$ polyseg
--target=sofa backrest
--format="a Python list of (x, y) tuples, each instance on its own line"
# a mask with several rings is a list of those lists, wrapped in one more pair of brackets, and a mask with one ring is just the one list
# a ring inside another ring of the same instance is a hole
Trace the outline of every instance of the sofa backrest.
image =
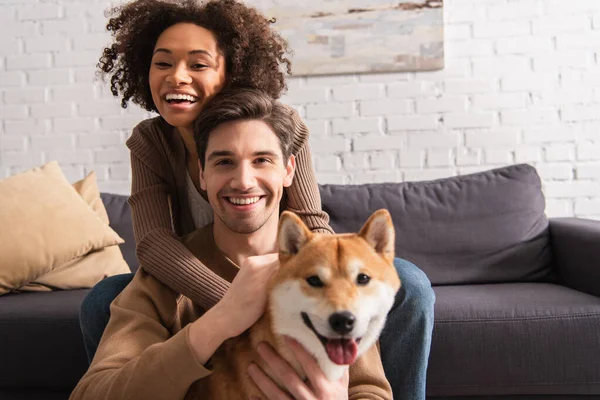
[(371, 213), (383, 207), (390, 211), (396, 231), (396, 256), (413, 262), (425, 272), (434, 285), (532, 281), (541, 281), (550, 279), (552, 275), (548, 222), (544, 213), (545, 205), (540, 179), (535, 169), (529, 165), (520, 164), (473, 174), (432, 181), (354, 185), (324, 185), (320, 186), (323, 208), (330, 216), (330, 224), (337, 233), (358, 231)]
[(133, 272), (137, 271), (138, 265), (135, 249), (135, 240), (133, 232), (132, 219), (130, 207), (127, 201), (129, 196), (115, 194), (101, 193), (101, 198), (104, 204), (108, 214), (111, 228), (125, 241), (123, 244), (119, 245), (124, 258), (132, 271)]
[[(357, 185), (320, 185), (323, 208), (329, 215), (332, 228), (338, 233), (358, 231), (371, 213), (383, 207), (390, 211), (396, 231), (396, 255), (414, 263), (426, 273), (434, 285), (534, 281), (549, 280), (552, 276), (548, 221), (544, 213), (545, 204), (539, 176), (532, 166), (521, 164), (468, 175), (432, 181)], [(112, 227), (126, 242), (120, 246), (125, 258), (133, 272), (137, 269), (135, 245), (127, 196), (108, 194), (102, 194)]]

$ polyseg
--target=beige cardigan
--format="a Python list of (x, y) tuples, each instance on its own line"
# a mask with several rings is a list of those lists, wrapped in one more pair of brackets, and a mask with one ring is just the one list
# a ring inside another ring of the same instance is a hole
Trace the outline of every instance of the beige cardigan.
[[(199, 387), (201, 380), (212, 372), (196, 360), (189, 339), (189, 324), (202, 316), (205, 311), (188, 298), (175, 292), (140, 268), (133, 280), (114, 301), (111, 306), (111, 317), (90, 367), (71, 395), (70, 400), (116, 400), (120, 399), (137, 400), (159, 399), (164, 400), (187, 399), (202, 399)], [(350, 367), (349, 400), (363, 399), (384, 400), (393, 398), (390, 386), (384, 374), (378, 346), (373, 346)], [(183, 239), (194, 255), (211, 267), (212, 272), (231, 282), (239, 268), (220, 252), (213, 241), (212, 224), (189, 235)]]
[[(142, 122), (135, 127), (127, 145), (131, 151), (132, 187), (129, 203), (132, 210), (134, 233), (137, 244), (137, 257), (140, 264), (145, 270), (176, 292), (181, 293), (204, 308), (210, 308), (220, 300), (229, 286), (228, 282), (211, 271), (193, 256), (178, 239), (195, 229), (188, 203), (186, 188), (186, 152), (183, 140), (178, 132), (161, 118), (157, 117)], [(285, 190), (281, 208), (296, 212), (311, 230), (323, 232), (331, 232), (328, 215), (321, 210), (320, 196), (314, 173), (308, 143), (309, 134), (305, 125), (294, 110), (295, 133), (293, 151), (297, 158), (297, 168), (292, 186)]]

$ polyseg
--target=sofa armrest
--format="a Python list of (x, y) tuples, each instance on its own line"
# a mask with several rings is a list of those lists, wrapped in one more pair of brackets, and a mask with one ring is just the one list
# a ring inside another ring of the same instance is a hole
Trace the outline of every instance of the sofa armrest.
[(600, 221), (578, 218), (549, 218), (550, 239), (558, 275), (564, 285), (577, 290), (600, 297)]

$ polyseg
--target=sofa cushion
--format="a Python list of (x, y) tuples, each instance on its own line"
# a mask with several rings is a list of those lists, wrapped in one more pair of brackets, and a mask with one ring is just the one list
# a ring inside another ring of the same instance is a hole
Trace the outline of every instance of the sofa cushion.
[(132, 272), (136, 272), (138, 268), (138, 263), (136, 255), (136, 244), (133, 231), (132, 219), (130, 207), (127, 201), (129, 196), (115, 194), (101, 193), (101, 198), (109, 217), (110, 222), (110, 226), (125, 242), (119, 245), (124, 258)]
[(436, 287), (435, 321), (427, 379), (427, 391), (429, 396), (462, 396), (473, 395), (484, 396), (522, 394), (567, 394), (572, 395), (599, 394), (600, 383), (597, 379), (600, 374), (600, 298), (550, 283), (512, 283), (500, 284), (447, 286)]
[(86, 177), (72, 184), (73, 187), (86, 203), (98, 216), (105, 224), (109, 224), (109, 218), (103, 203), (101, 199), (99, 189), (97, 183), (97, 176), (95, 171), (91, 171)]
[(0, 255), (0, 295), (15, 290), (68, 261), (104, 247), (122, 243), (122, 239), (100, 219), (67, 181), (57, 162), (51, 162), (41, 167), (32, 169), (0, 181), (0, 227)]
[(5, 388), (18, 387), (72, 390), (87, 368), (87, 358), (84, 350), (83, 341), (79, 324), (79, 307), (88, 289), (78, 290), (8, 294), (0, 297), (0, 387)]
[[(20, 287), (18, 291), (47, 291), (60, 289), (65, 290), (91, 288), (99, 281), (107, 277), (130, 272), (130, 268), (123, 257), (118, 244), (115, 244), (83, 255), (58, 266), (24, 286)], [(109, 225), (109, 219), (101, 198), (97, 184), (96, 175), (93, 170), (88, 176), (72, 185), (92, 210), (96, 213), (103, 223)]]
[(390, 211), (396, 230), (396, 255), (414, 263), (424, 271), (434, 285), (548, 280), (551, 276), (551, 253), (549, 245), (548, 221), (544, 213), (545, 204), (539, 176), (532, 166), (520, 164), (473, 174), (432, 181), (354, 185), (324, 185), (320, 186), (323, 209), (330, 215), (332, 228), (338, 233), (357, 231), (372, 212), (383, 207)]

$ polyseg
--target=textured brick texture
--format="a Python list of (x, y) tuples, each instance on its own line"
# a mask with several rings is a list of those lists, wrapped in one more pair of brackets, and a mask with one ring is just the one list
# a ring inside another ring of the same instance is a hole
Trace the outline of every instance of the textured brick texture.
[[(355, 183), (421, 180), (454, 176), (524, 161), (536, 166), (543, 180), (548, 216), (576, 216), (600, 218), (600, 0), (445, 0), (446, 65), (443, 71), (290, 78), (289, 89), (283, 100), (298, 109), (311, 130), (313, 159), (319, 183)], [(108, 0), (3, 0), (0, 23), (0, 178), (54, 159), (58, 160), (73, 181), (96, 169), (102, 190), (128, 194), (130, 181), (128, 153), (124, 143), (134, 125), (150, 115), (134, 105), (123, 111), (102, 82), (95, 78), (95, 66), (103, 46), (109, 42), (103, 10), (111, 4)]]

